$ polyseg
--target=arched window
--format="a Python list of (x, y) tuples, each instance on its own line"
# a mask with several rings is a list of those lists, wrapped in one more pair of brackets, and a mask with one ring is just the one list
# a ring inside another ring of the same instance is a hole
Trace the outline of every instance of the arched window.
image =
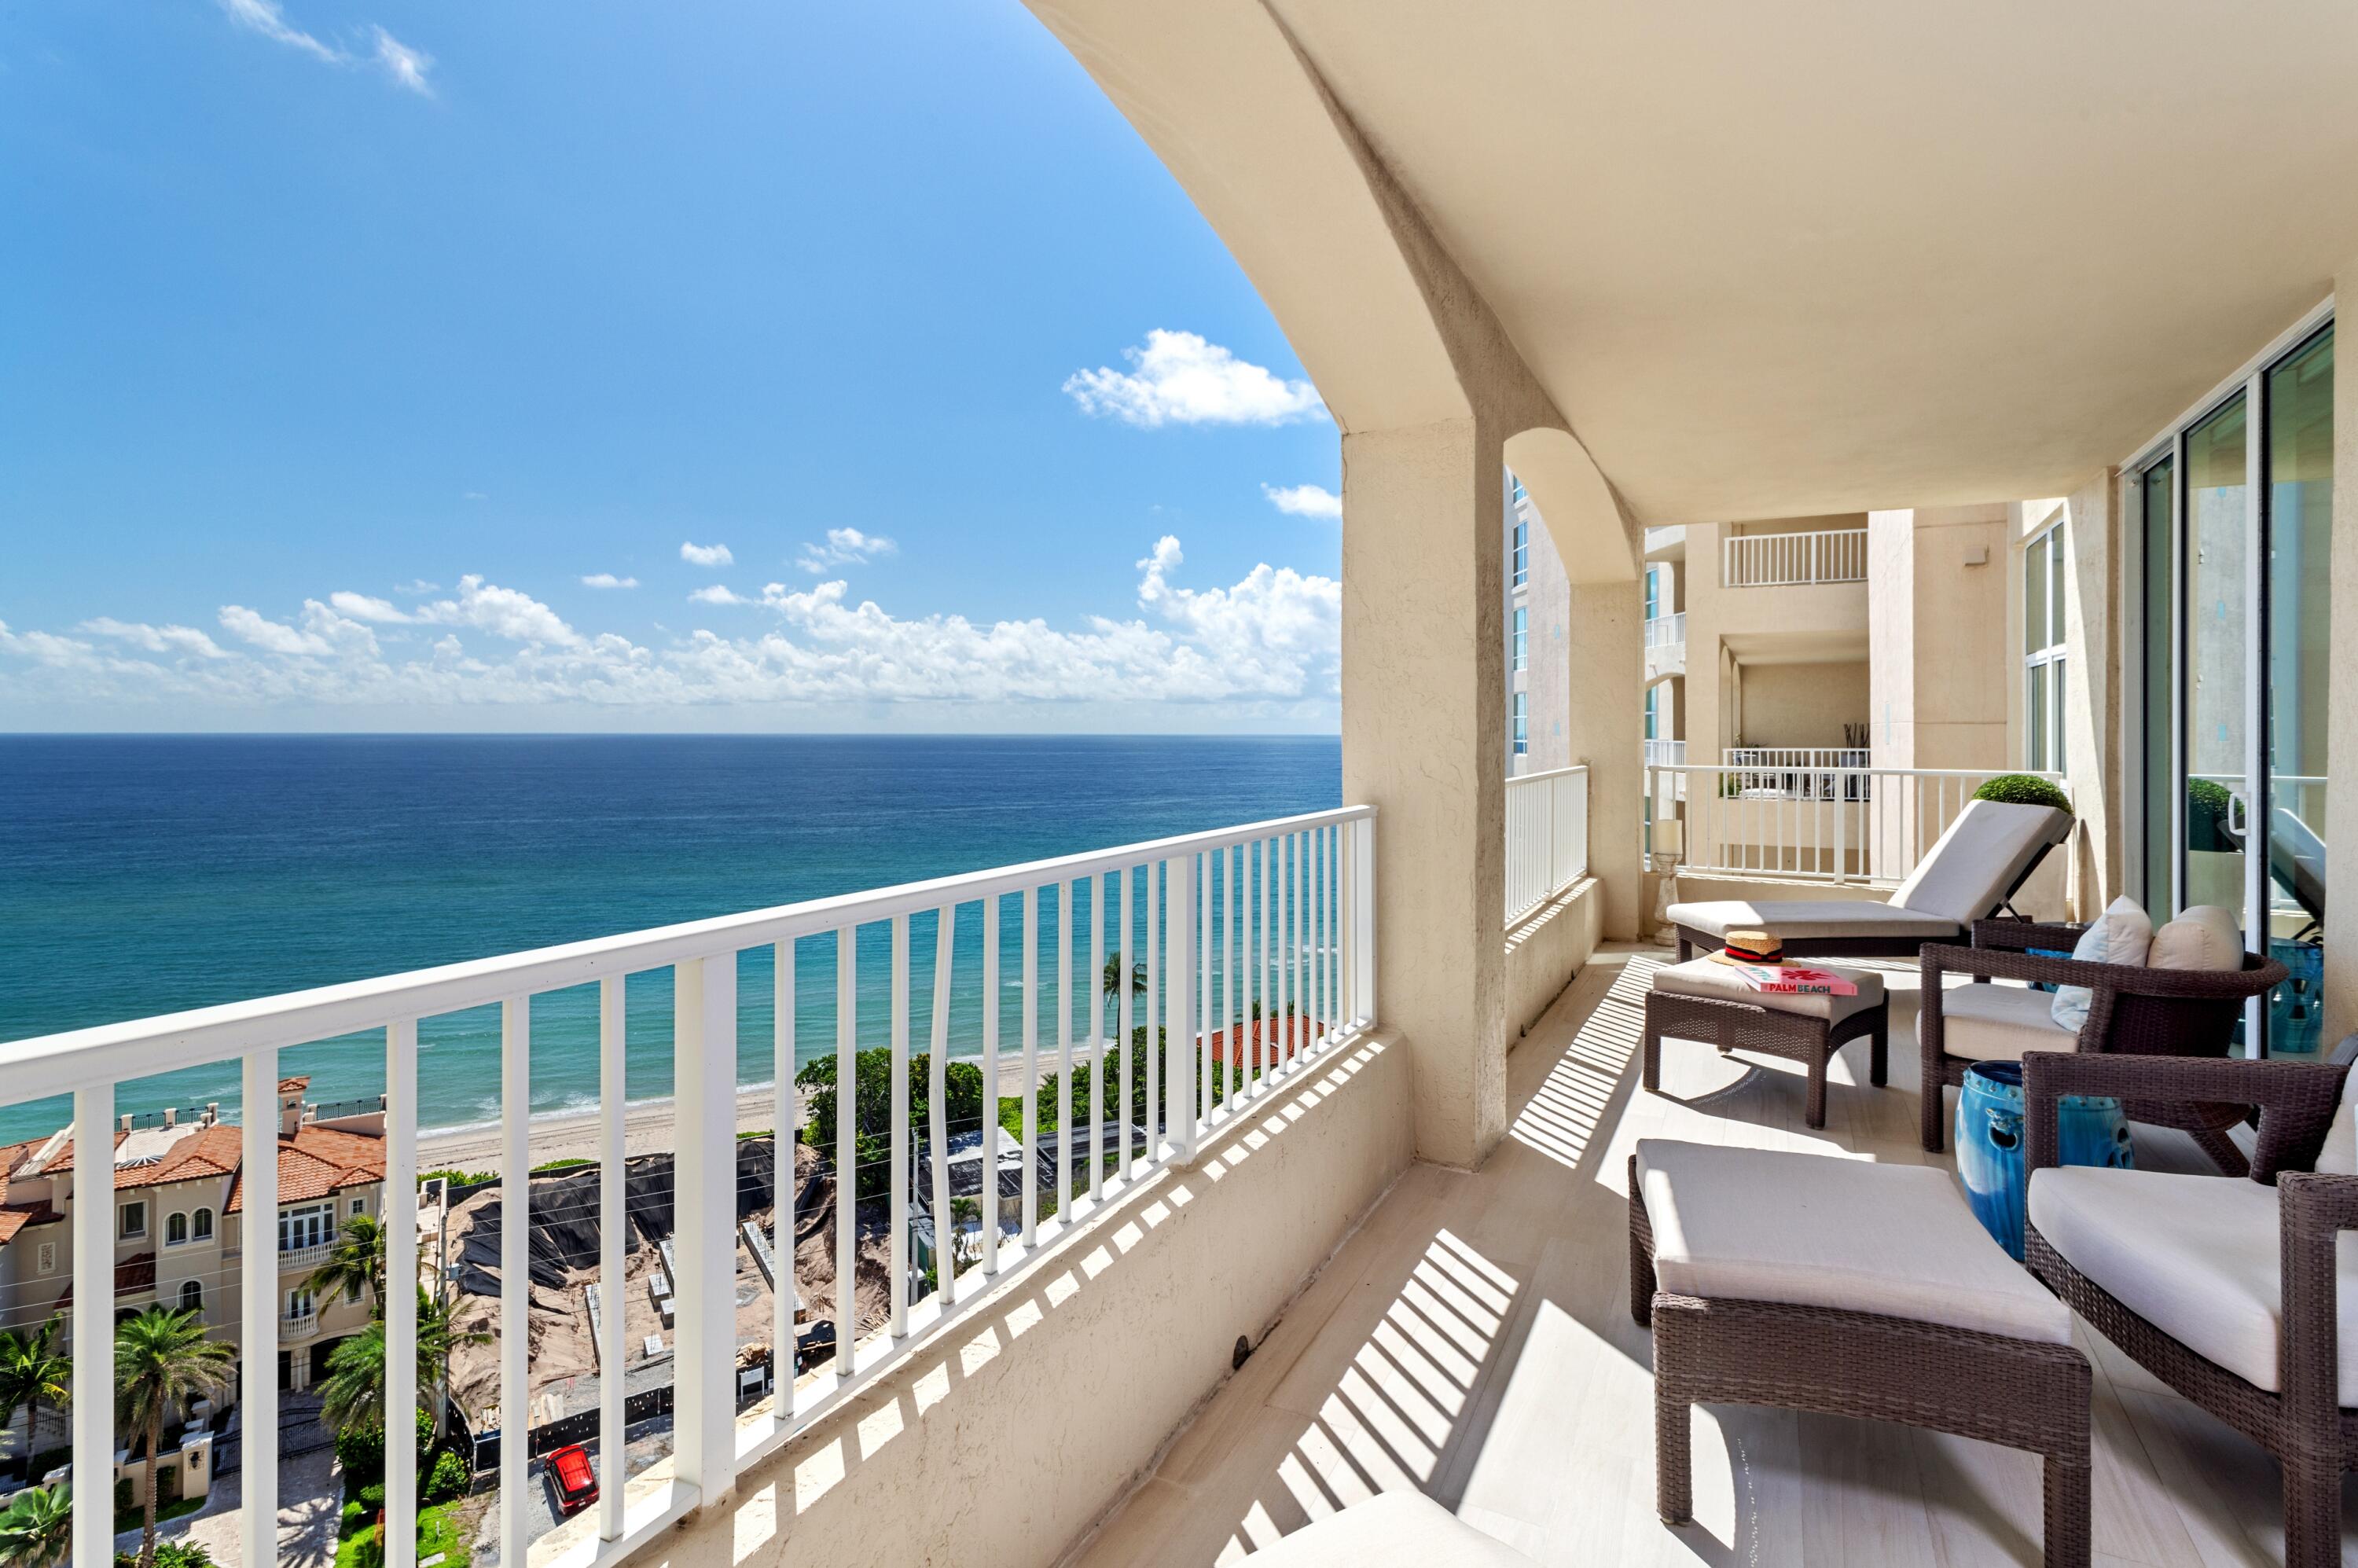
[(168, 1217), (166, 1230), (166, 1242), (168, 1247), (185, 1244), (189, 1238), (189, 1217), (183, 1212), (174, 1212)]
[(211, 1240), (214, 1233), (214, 1215), (212, 1209), (200, 1207), (194, 1212), (193, 1222), (193, 1238), (199, 1241)]
[(179, 1305), (181, 1309), (201, 1312), (203, 1305), (202, 1287), (199, 1281), (189, 1280), (182, 1285), (179, 1294)]

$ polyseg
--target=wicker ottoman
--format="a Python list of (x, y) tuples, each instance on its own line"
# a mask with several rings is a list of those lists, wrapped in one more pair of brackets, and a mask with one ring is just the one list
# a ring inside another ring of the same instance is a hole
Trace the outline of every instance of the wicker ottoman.
[(1798, 1061), (1807, 1069), (1806, 1122), (1812, 1129), (1824, 1126), (1827, 1064), (1843, 1044), (1865, 1035), (1871, 1040), (1870, 1082), (1878, 1088), (1887, 1081), (1888, 1003), (1880, 977), (1872, 971), (1818, 965), (1852, 980), (1859, 987), (1856, 996), (1781, 995), (1750, 990), (1729, 967), (1706, 957), (1662, 968), (1655, 973), (1644, 1005), (1643, 1083), (1648, 1092), (1660, 1093), (1660, 1046), (1665, 1035), (1713, 1044), (1723, 1053), (1742, 1048)]
[(1832, 1157), (1643, 1139), (1630, 1161), (1630, 1310), (1637, 1323), (1653, 1329), (1658, 1513), (1673, 1525), (1692, 1518), (1690, 1407), (1696, 1402), (1764, 1405), (1907, 1424), (2031, 1451), (2043, 1457), (2045, 1563), (2051, 1568), (2082, 1568), (2090, 1562), (2090, 1367), (2071, 1343), (2071, 1314), (1983, 1231), (1951, 1177), (1938, 1168), (1881, 1165)]

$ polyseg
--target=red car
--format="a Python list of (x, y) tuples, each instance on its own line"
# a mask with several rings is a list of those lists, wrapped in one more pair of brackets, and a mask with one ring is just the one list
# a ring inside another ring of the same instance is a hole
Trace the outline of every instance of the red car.
[(584, 1445), (573, 1444), (553, 1451), (547, 1457), (548, 1473), (556, 1491), (561, 1514), (570, 1515), (598, 1499), (599, 1487), (589, 1454)]

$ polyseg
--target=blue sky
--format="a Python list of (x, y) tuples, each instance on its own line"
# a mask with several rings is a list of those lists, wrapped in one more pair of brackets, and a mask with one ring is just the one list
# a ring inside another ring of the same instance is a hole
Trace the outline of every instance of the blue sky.
[(206, 0), (127, 6), (70, 0), (15, 11), (0, 51), (0, 729), (1333, 729), (1337, 437), (1268, 311), (1183, 192), (1058, 44), (1013, 0), (815, 7), (719, 4), (427, 6), (396, 0)]

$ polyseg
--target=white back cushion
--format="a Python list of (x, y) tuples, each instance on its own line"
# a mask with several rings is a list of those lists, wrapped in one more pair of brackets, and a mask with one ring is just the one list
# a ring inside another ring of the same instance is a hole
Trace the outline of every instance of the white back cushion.
[[(2125, 895), (2116, 899), (2082, 935), (2072, 949), (2073, 959), (2098, 963), (2144, 967), (2153, 937), (2151, 919), (2136, 901)], [(2084, 1025), (2093, 1002), (2093, 993), (2087, 987), (2063, 986), (2059, 988), (2050, 1007), (2054, 1022), (2075, 1033)]]
[(2145, 963), (2151, 968), (2186, 970), (2238, 970), (2244, 963), (2244, 952), (2240, 926), (2233, 913), (2220, 906), (2192, 906), (2154, 933)]
[(1992, 914), (2017, 881), (2044, 849), (2067, 837), (2072, 819), (2069, 814), (2048, 806), (1971, 800), (1889, 901), (1891, 905), (1965, 923)]

